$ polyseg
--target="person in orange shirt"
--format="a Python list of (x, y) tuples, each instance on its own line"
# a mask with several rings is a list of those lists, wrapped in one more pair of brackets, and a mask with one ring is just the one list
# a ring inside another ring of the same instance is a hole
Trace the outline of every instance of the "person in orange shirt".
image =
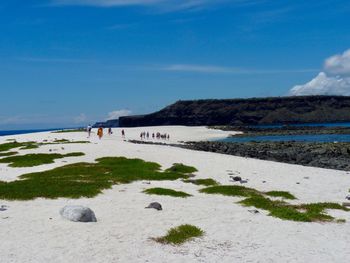
[(103, 128), (101, 127), (99, 127), (97, 133), (97, 134), (100, 140), (103, 136)]

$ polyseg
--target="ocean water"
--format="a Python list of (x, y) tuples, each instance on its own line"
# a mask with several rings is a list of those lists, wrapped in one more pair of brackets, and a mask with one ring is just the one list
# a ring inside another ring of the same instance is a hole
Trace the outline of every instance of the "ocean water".
[(274, 142), (287, 141), (310, 142), (350, 142), (350, 134), (332, 134), (326, 135), (328, 134), (325, 134), (321, 135), (285, 135), (279, 136), (281, 135), (271, 136), (256, 136), (238, 137), (234, 137), (226, 138), (218, 141), (227, 142), (237, 142), (266, 141), (270, 141)]
[[(266, 141), (278, 142), (285, 141), (311, 142), (350, 142), (350, 133), (348, 134), (333, 134), (311, 135), (286, 135), (264, 136), (256, 136), (238, 137), (234, 137), (226, 138), (219, 141), (226, 142), (235, 142)], [(350, 127), (350, 123), (348, 122), (346, 123), (322, 123), (300, 124), (289, 125), (292, 126), (303, 126), (322, 127), (320, 126), (327, 127)], [(280, 128), (284, 125), (263, 125), (259, 126), (255, 126), (253, 127), (266, 128)]]
[(40, 129), (24, 130), (13, 130), (1, 131), (0, 129), (0, 136), (17, 135), (22, 134), (35, 133), (40, 132), (53, 131), (57, 130), (61, 130), (64, 128), (58, 128), (56, 129)]
[[(314, 123), (296, 124), (290, 124), (287, 126), (300, 127), (350, 127), (350, 122), (343, 122), (339, 123)], [(251, 127), (262, 128), (281, 128), (285, 125), (281, 124), (277, 124), (273, 125), (259, 125), (253, 126)]]

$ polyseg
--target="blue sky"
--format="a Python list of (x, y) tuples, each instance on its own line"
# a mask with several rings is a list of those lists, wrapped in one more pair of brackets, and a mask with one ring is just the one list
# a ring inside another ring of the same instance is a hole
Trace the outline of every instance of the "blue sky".
[[(340, 74), (325, 67), (327, 61), (337, 62), (336, 67), (349, 68), (350, 54), (345, 53), (350, 47), (350, 2), (343, 0), (294, 1), (250, 0), (128, 0), (1, 0), (0, 5), (0, 77), (1, 81), (0, 114), (0, 129), (9, 129), (75, 126), (131, 113), (136, 114), (152, 112), (180, 99), (223, 98), (277, 96), (311, 92), (348, 95), (350, 89), (349, 70)], [(324, 83), (324, 77), (328, 85), (322, 89), (313, 87), (313, 83)], [(334, 83), (340, 78), (343, 83), (336, 93)]]

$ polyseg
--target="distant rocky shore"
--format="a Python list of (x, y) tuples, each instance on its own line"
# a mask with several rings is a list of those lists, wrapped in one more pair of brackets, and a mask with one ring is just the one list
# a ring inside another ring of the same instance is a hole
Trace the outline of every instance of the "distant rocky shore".
[(315, 135), (338, 134), (350, 134), (350, 127), (337, 127), (315, 126), (285, 126), (279, 127), (265, 128), (246, 126), (214, 126), (209, 128), (224, 130), (225, 131), (240, 131), (244, 133), (232, 135), (232, 137), (241, 137), (264, 136), (280, 136), (301, 135)]
[(312, 143), (290, 142), (256, 142), (236, 143), (214, 142), (189, 142), (184, 145), (180, 146), (188, 149), (226, 154), (245, 157), (281, 162), (300, 165), (334, 169), (350, 171), (350, 143)]
[(183, 144), (169, 144), (149, 141), (129, 140), (130, 143), (140, 144), (157, 145), (170, 146), (184, 148), (194, 150), (218, 153), (251, 158), (294, 164), (316, 167), (349, 171), (350, 171), (350, 143), (312, 143), (290, 142), (252, 142), (238, 143), (216, 142), (203, 141), (199, 142), (187, 142)]

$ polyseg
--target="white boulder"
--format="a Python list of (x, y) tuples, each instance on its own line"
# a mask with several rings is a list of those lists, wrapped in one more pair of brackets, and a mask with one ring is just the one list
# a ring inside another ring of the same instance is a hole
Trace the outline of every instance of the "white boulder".
[(69, 205), (67, 206), (66, 206), (60, 210), (60, 215), (64, 218), (71, 221), (76, 222), (97, 222), (97, 220), (94, 213), (90, 208), (82, 206), (77, 206)]

